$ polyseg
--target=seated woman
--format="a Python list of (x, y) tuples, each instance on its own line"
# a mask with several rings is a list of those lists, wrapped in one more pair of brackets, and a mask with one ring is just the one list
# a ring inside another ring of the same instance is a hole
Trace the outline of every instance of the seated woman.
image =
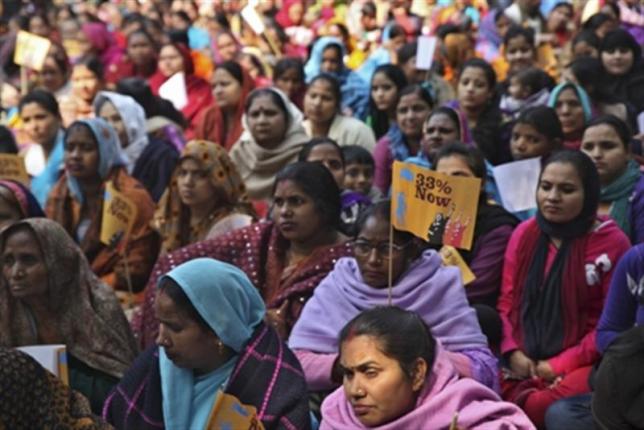
[(252, 223), (254, 213), (247, 199), (245, 186), (236, 168), (225, 150), (220, 145), (206, 141), (194, 140), (189, 142), (184, 149), (170, 185), (159, 202), (153, 221), (154, 228), (158, 231), (162, 241), (160, 256), (185, 246), (222, 235), (238, 228), (246, 227)]
[(200, 258), (180, 265), (159, 279), (155, 308), (159, 321), (159, 334), (156, 340), (157, 346), (148, 348), (137, 360), (104, 404), (103, 417), (118, 429), (151, 429), (155, 428), (182, 429), (227, 428), (239, 430), (288, 428), (309, 429), (311, 424), (304, 380), (299, 363), (274, 330), (263, 322), (266, 310), (258, 291), (241, 270), (229, 264), (206, 258)]
[(212, 105), (201, 112), (196, 121), (195, 138), (214, 142), (229, 150), (240, 137), (243, 131), (242, 120), (245, 105), (248, 95), (254, 88), (253, 80), (248, 74), (237, 62), (228, 61), (218, 65), (213, 76), (213, 89), (214, 101)]
[(592, 119), (592, 111), (591, 102), (587, 94), (583, 88), (578, 85), (571, 83), (561, 83), (554, 88), (551, 93), (548, 102), (548, 106), (555, 109), (560, 120), (565, 138), (563, 144), (567, 149), (579, 150), (581, 144), (581, 139), (585, 126)]
[(304, 113), (307, 119), (302, 123), (308, 135), (312, 138), (319, 138), (324, 137), (336, 141), (340, 146), (359, 145), (372, 152), (376, 145), (374, 133), (365, 123), (357, 119), (343, 115), (341, 111), (342, 96), (339, 83), (336, 78), (329, 74), (324, 73), (317, 76), (310, 81), (304, 97)]
[(313, 290), (328, 273), (338, 259), (351, 254), (351, 247), (339, 232), (341, 203), (339, 189), (329, 171), (321, 163), (295, 163), (284, 168), (277, 176), (274, 183), (272, 216), (270, 221), (255, 224), (219, 237), (194, 244), (160, 258), (153, 271), (146, 293), (146, 299), (140, 316), (133, 321), (134, 328), (143, 346), (150, 346), (157, 334), (158, 326), (153, 309), (157, 278), (161, 275), (182, 262), (205, 256), (229, 262), (239, 267), (247, 274), (262, 296), (269, 309), (269, 316), (281, 333), (286, 335), (297, 319), (305, 302), (312, 296)]
[(273, 78), (274, 86), (282, 91), (299, 109), (303, 109), (303, 100), (306, 87), (305, 80), (304, 66), (301, 59), (296, 57), (286, 57), (278, 60), (273, 69)]
[(44, 212), (31, 192), (21, 183), (11, 180), (0, 180), (0, 231), (6, 227), (22, 219), (27, 218), (45, 217)]
[(3, 263), (2, 270), (3, 281), (0, 290), (0, 346), (12, 347), (43, 344), (65, 344), (67, 348), (70, 387), (88, 397), (95, 413), (100, 413), (102, 404), (111, 388), (121, 378), (136, 356), (137, 349), (126, 319), (112, 290), (96, 278), (82, 252), (59, 224), (50, 220), (37, 218), (20, 221), (0, 232), (0, 246)]
[(627, 125), (617, 117), (611, 116), (601, 116), (591, 121), (584, 132), (582, 140), (581, 151), (587, 154), (593, 161), (598, 171), (601, 185), (599, 215), (609, 215), (619, 226), (630, 239), (633, 244), (644, 243), (644, 177), (637, 162), (631, 159), (630, 152), (631, 133)]
[(149, 79), (157, 70), (157, 65), (158, 61), (157, 56), (158, 48), (157, 43), (154, 38), (145, 28), (140, 28), (127, 35), (126, 48), (126, 53), (116, 62), (108, 66), (106, 72), (106, 80), (109, 85), (115, 85), (122, 79), (133, 77), (139, 77)]
[(174, 146), (168, 142), (162, 141), (151, 142), (147, 134), (145, 113), (142, 107), (131, 97), (113, 92), (104, 91), (99, 93), (94, 100), (94, 107), (95, 115), (109, 122), (117, 133), (121, 147), (127, 158), (127, 170), (129, 174), (140, 182), (150, 194), (153, 200), (157, 202), (170, 182), (171, 176), (178, 160), (178, 152)]
[(415, 239), (410, 233), (394, 230), (392, 257), (392, 290), (388, 291), (390, 201), (382, 201), (367, 209), (363, 214), (357, 224), (358, 233), (353, 243), (355, 258), (345, 258), (338, 261), (333, 270), (317, 287), (292, 331), (289, 344), (302, 363), (310, 390), (316, 391), (327, 390), (336, 386), (332, 380), (332, 368), (337, 355), (337, 337), (342, 326), (362, 311), (387, 302), (389, 295), (393, 304), (418, 313), (435, 335), (445, 346), (452, 361), (462, 376), (470, 376), (489, 386), (498, 386), (497, 361), (488, 349), (486, 338), (481, 332), (474, 310), (469, 307), (458, 269), (451, 267), (444, 267), (440, 255), (434, 250), (423, 251), (420, 241)]
[(370, 97), (365, 121), (367, 125), (371, 127), (377, 140), (384, 136), (395, 121), (396, 117), (396, 105), (399, 93), (407, 84), (407, 79), (401, 68), (396, 65), (390, 64), (384, 64), (377, 67), (371, 79)]
[(553, 154), (546, 162), (540, 175), (536, 198), (538, 207), (537, 215), (519, 225), (512, 235), (506, 250), (502, 286), (498, 307), (503, 323), (503, 337), (501, 348), (509, 366), (502, 384), (504, 398), (519, 404), (538, 427), (543, 427), (545, 410), (558, 399), (588, 392), (588, 376), (599, 355), (595, 345), (596, 327), (614, 268), (617, 262), (630, 246), (627, 238), (613, 220), (602, 221), (597, 219), (600, 188), (599, 176), (593, 162), (582, 152), (566, 150)]
[(40, 205), (44, 205), (51, 189), (59, 179), (63, 161), (63, 142), (64, 132), (62, 128), (62, 119), (58, 103), (53, 95), (46, 91), (36, 89), (31, 92), (21, 99), (19, 106), (20, 116), (27, 135), (32, 143), (23, 153), (27, 172), (32, 178), (30, 187)]
[(243, 120), (244, 132), (239, 140), (235, 143), (230, 152), (231, 158), (237, 167), (246, 186), (250, 199), (263, 201), (270, 198), (275, 176), (286, 165), (296, 160), (298, 154), (301, 148), (309, 139), (302, 125), (303, 117), (301, 112), (278, 90), (271, 88), (264, 88), (253, 91), (247, 98), (245, 104), (245, 114)]
[(502, 402), (495, 392), (471, 379), (460, 378), (444, 348), (436, 339), (424, 320), (415, 313), (395, 307), (378, 307), (362, 312), (346, 324), (339, 334), (338, 376), (342, 378), (342, 385), (322, 403), (322, 421), (320, 430), (350, 429), (355, 430), (376, 428), (384, 430), (428, 428), (429, 422), (434, 429), (458, 428), (477, 429), (495, 428), (533, 430), (533, 426), (523, 412), (513, 404)]
[(396, 121), (390, 128), (386, 135), (379, 140), (374, 151), (375, 171), (374, 183), (384, 195), (388, 194), (391, 183), (393, 161), (403, 161), (410, 157), (418, 154), (420, 150), (420, 143), (423, 131), (423, 125), (434, 105), (432, 98), (428, 91), (419, 85), (406, 86), (400, 93), (396, 106)]
[(87, 57), (74, 64), (70, 79), (72, 88), (70, 94), (60, 98), (59, 103), (64, 127), (67, 127), (77, 120), (94, 117), (93, 102), (98, 92), (102, 90), (104, 86), (104, 69), (99, 59), (92, 57)]
[[(140, 291), (145, 284), (155, 259), (158, 254), (158, 236), (149, 225), (154, 212), (154, 204), (149, 195), (140, 183), (126, 173), (117, 135), (112, 127), (101, 118), (76, 121), (68, 128), (65, 137), (65, 172), (51, 192), (45, 209), (47, 216), (61, 224), (76, 241), (88, 259), (95, 274), (103, 279), (107, 284), (120, 291), (129, 291), (129, 280), (135, 293)], [(100, 242), (105, 183), (111, 181), (115, 189), (137, 204), (137, 213), (130, 235), (124, 238), (125, 243), (116, 243), (111, 247)], [(127, 252), (127, 263), (123, 261), (118, 251), (119, 246)]]
[(491, 346), (498, 346), (501, 339), (501, 324), (496, 308), (500, 290), (505, 250), (513, 231), (519, 222), (516, 218), (502, 207), (488, 200), (485, 184), (486, 178), (485, 163), (481, 152), (475, 148), (456, 143), (444, 146), (434, 158), (436, 172), (454, 176), (477, 177), (481, 179), (482, 183), (475, 223), (475, 227), (471, 251), (462, 250), (458, 251), (477, 278), (467, 285), (465, 290), (469, 303), (476, 310), (482, 330)]

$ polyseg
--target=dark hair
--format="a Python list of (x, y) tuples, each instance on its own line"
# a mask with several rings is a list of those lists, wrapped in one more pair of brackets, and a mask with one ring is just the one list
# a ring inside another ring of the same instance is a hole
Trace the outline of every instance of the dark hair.
[(406, 37), (406, 33), (405, 28), (398, 24), (390, 24), (389, 38), (390, 40), (396, 37), (402, 36)]
[(322, 54), (326, 51), (331, 49), (335, 50), (338, 56), (340, 61), (341, 67), (343, 67), (343, 47), (341, 43), (335, 42), (333, 42), (328, 44), (322, 49), (321, 54)]
[(552, 141), (558, 139), (563, 143), (564, 135), (560, 120), (556, 113), (555, 109), (545, 106), (533, 106), (522, 111), (514, 124), (526, 124), (531, 126), (541, 134), (545, 136)]
[[(368, 219), (375, 217), (389, 223), (391, 222), (391, 201), (388, 199), (384, 199), (370, 206), (361, 213), (356, 221), (354, 230), (356, 238), (365, 226)], [(399, 238), (401, 241), (406, 243), (415, 239), (415, 236), (410, 232), (399, 230), (394, 228), (394, 237)]]
[(127, 40), (127, 42), (128, 46), (130, 42), (134, 35), (142, 35), (146, 38), (147, 38), (150, 43), (154, 48), (155, 50), (159, 48), (157, 42), (148, 31), (144, 28), (141, 28), (134, 31), (128, 35)]
[(482, 59), (476, 58), (472, 58), (465, 61), (461, 69), (459, 77), (462, 75), (467, 68), (476, 68), (480, 69), (484, 72), (485, 78), (491, 91), (495, 91), (496, 84), (497, 82), (496, 73), (492, 67), (489, 63)]
[(176, 10), (171, 12), (171, 15), (177, 17), (183, 21), (184, 23), (191, 24), (192, 22), (189, 16), (185, 11), (181, 10)]
[(223, 69), (229, 73), (234, 79), (238, 81), (240, 85), (243, 85), (243, 81), (244, 77), (242, 66), (238, 63), (234, 61), (225, 61), (217, 66), (217, 69)]
[(605, 114), (597, 117), (591, 120), (586, 126), (585, 131), (592, 127), (602, 125), (607, 125), (613, 128), (618, 135), (623, 144), (627, 151), (629, 150), (632, 133), (630, 127), (623, 121), (617, 117), (609, 114)]
[(104, 81), (104, 67), (100, 60), (96, 57), (91, 55), (82, 58), (74, 64), (74, 68), (81, 66), (85, 67), (89, 70), (96, 76), (99, 81)]
[(7, 154), (18, 154), (18, 149), (15, 138), (12, 132), (4, 125), (0, 125), (0, 153)]
[(572, 13), (570, 14), (574, 14), (574, 9), (572, 4), (567, 1), (558, 1), (550, 10), (551, 12), (556, 9), (558, 8), (562, 8), (562, 7), (567, 9)]
[(430, 109), (434, 108), (435, 102), (431, 95), (422, 85), (416, 84), (408, 85), (401, 90), (398, 95), (398, 100), (397, 105), (403, 97), (409, 95), (414, 94), (418, 96), (425, 102), (429, 105)]
[(145, 18), (141, 13), (136, 12), (133, 12), (126, 14), (123, 18), (121, 25), (122, 28), (124, 28), (131, 24), (136, 23), (143, 25), (143, 20), (144, 22)]
[(425, 122), (426, 123), (433, 117), (439, 115), (445, 115), (449, 117), (449, 118), (455, 125), (459, 135), (459, 139), (462, 139), (461, 132), (461, 121), (456, 110), (452, 108), (445, 106), (440, 106), (432, 111), (428, 116)]
[(436, 167), (441, 159), (456, 156), (462, 157), (475, 176), (483, 181), (486, 179), (486, 166), (484, 157), (481, 151), (477, 148), (473, 146), (468, 146), (458, 142), (443, 145), (434, 157), (433, 166)]
[(632, 35), (627, 31), (620, 28), (607, 33), (605, 37), (602, 39), (599, 50), (600, 54), (605, 51), (611, 51), (620, 48), (628, 48), (633, 54), (633, 65), (631, 68), (631, 72), (635, 67), (635, 66), (641, 62), (642, 50), (640, 46)]
[(297, 73), (299, 78), (302, 83), (305, 81), (305, 75), (303, 62), (299, 58), (295, 57), (286, 57), (279, 60), (275, 65), (273, 69), (273, 80), (275, 81), (283, 76), (287, 71), (291, 70), (295, 70)]
[[(51, 28), (51, 24), (49, 19), (47, 15), (44, 11), (35, 11), (37, 12), (33, 12), (30, 16), (29, 15), (26, 22), (27, 26), (28, 27), (31, 23), (31, 21), (35, 18), (40, 18), (47, 27)], [(25, 29), (28, 31), (28, 28)]]
[(589, 30), (594, 32), (605, 23), (613, 20), (613, 18), (607, 14), (600, 12), (595, 14), (594, 14), (585, 21), (582, 25), (583, 30)]
[(71, 65), (69, 59), (65, 50), (61, 45), (53, 44), (52, 47), (56, 49), (51, 49), (47, 56), (53, 59), (56, 65), (67, 78), (70, 71)]
[(136, 77), (132, 77), (119, 80), (116, 87), (116, 91), (121, 94), (128, 95), (135, 99), (136, 102), (142, 106), (145, 112), (146, 118), (151, 118), (155, 116), (161, 116), (169, 119), (182, 127), (186, 127), (186, 121), (181, 112), (177, 110), (169, 101), (153, 95), (152, 91), (145, 79)]
[(525, 38), (529, 45), (536, 51), (534, 30), (533, 29), (520, 26), (514, 25), (507, 30), (503, 40), (503, 44), (507, 47), (507, 46), (511, 40), (516, 38), (521, 37)]
[(357, 336), (370, 336), (377, 340), (382, 353), (398, 362), (403, 372), (408, 379), (412, 380), (417, 359), (421, 358), (426, 362), (429, 374), (433, 366), (436, 354), (436, 342), (424, 321), (415, 313), (392, 306), (383, 306), (364, 311), (359, 314), (344, 326), (339, 335), (339, 346)]
[(163, 44), (161, 47), (162, 48), (168, 45), (172, 45), (177, 50), (176, 44), (181, 44), (188, 48), (189, 46), (189, 39), (187, 31), (183, 30), (170, 30), (166, 32), (169, 39), (169, 42)]
[(158, 291), (168, 296), (172, 300), (176, 307), (188, 317), (196, 323), (205, 331), (214, 331), (199, 313), (192, 303), (189, 298), (179, 284), (175, 280), (165, 275), (160, 281), (158, 287)]
[(337, 151), (344, 167), (345, 163), (344, 155), (342, 149), (335, 140), (328, 137), (315, 137), (308, 141), (301, 149), (298, 155), (298, 162), (307, 162), (310, 154), (313, 149), (317, 146), (327, 144), (333, 146)]
[(341, 87), (339, 82), (337, 78), (332, 75), (328, 73), (322, 72), (316, 76), (309, 82), (307, 91), (311, 88), (314, 83), (318, 81), (324, 81), (328, 83), (331, 87), (331, 91), (336, 99), (336, 107), (339, 109), (342, 102), (342, 96)]
[[(377, 139), (378, 139), (385, 135), (388, 131), (390, 127), (388, 113), (377, 109), (377, 108), (370, 90), (368, 113), (371, 119), (371, 126)], [(391, 64), (384, 64), (377, 67), (372, 75), (371, 84), (372, 87), (374, 77), (379, 73), (383, 73), (387, 78), (393, 82), (397, 89), (398, 93), (409, 84), (403, 71), (399, 66)]]
[(519, 71), (512, 76), (512, 78), (516, 78), (522, 86), (530, 88), (530, 95), (534, 94), (546, 88), (550, 90), (556, 85), (554, 80), (542, 69), (534, 67), (530, 67)]
[(603, 93), (602, 77), (603, 67), (601, 61), (597, 58), (584, 56), (576, 59), (569, 64), (569, 67), (579, 85), (585, 89), (589, 96), (597, 101), (606, 101), (611, 98), (608, 95), (604, 96)]
[(262, 97), (269, 97), (272, 101), (283, 113), (285, 115), (287, 127), (288, 127), (291, 119), (288, 108), (285, 103), (281, 96), (274, 90), (270, 88), (260, 88), (253, 90), (248, 96), (244, 108), (244, 112), (247, 114), (252, 104), (257, 98)]
[(417, 49), (417, 42), (408, 42), (400, 48), (397, 51), (398, 64), (403, 64), (407, 62), (416, 55)]
[(345, 164), (345, 166), (351, 164), (357, 164), (368, 165), (374, 167), (375, 163), (372, 154), (367, 150), (363, 147), (358, 145), (349, 145), (341, 147)]
[(19, 110), (21, 113), (26, 104), (35, 103), (44, 109), (52, 114), (59, 119), (61, 119), (60, 111), (58, 103), (55, 97), (49, 92), (45, 90), (41, 89), (34, 89), (21, 99), (19, 105)]
[(598, 36), (591, 30), (583, 30), (574, 37), (572, 41), (572, 48), (579, 43), (584, 42), (589, 45), (599, 50), (600, 44), (601, 42)]
[(340, 224), (341, 203), (340, 190), (332, 175), (326, 167), (321, 162), (295, 162), (284, 167), (276, 176), (272, 192), (273, 196), (279, 183), (288, 180), (293, 182), (308, 196), (312, 199), (318, 211), (322, 216), (326, 225), (332, 228), (338, 228)]

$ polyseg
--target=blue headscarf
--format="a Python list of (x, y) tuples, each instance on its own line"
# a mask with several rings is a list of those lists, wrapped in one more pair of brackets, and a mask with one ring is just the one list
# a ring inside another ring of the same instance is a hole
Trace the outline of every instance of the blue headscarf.
[[(182, 264), (160, 278), (159, 283), (166, 278), (171, 279), (181, 287), (198, 313), (225, 345), (237, 353), (241, 352), (264, 317), (265, 313), (265, 305), (260, 295), (243, 271), (232, 265), (208, 258), (199, 258)], [(165, 427), (171, 429), (205, 428), (210, 411), (220, 390), (227, 382), (237, 362), (238, 354), (213, 372), (195, 378), (192, 369), (177, 368), (160, 347), (159, 360), (163, 400), (163, 411)]]
[(52, 150), (50, 154), (43, 172), (32, 178), (30, 185), (31, 190), (41, 206), (44, 206), (47, 200), (49, 193), (59, 179), (64, 159), (64, 133), (61, 128), (57, 133)]
[(558, 84), (551, 92), (547, 103), (547, 107), (556, 108), (556, 103), (562, 91), (570, 88), (574, 90), (577, 96), (580, 101), (584, 114), (584, 120), (586, 124), (592, 119), (592, 107), (590, 99), (588, 95), (584, 89), (580, 86), (569, 82)]
[[(119, 166), (126, 166), (127, 162), (122, 150), (116, 133), (112, 126), (100, 118), (78, 120), (71, 124), (65, 135), (65, 142), (69, 134), (69, 130), (73, 129), (77, 125), (81, 124), (88, 127), (96, 140), (99, 154), (98, 174), (101, 179), (105, 180), (113, 168)], [(72, 195), (79, 203), (83, 203), (84, 197), (78, 180), (70, 175), (67, 175), (67, 183)]]

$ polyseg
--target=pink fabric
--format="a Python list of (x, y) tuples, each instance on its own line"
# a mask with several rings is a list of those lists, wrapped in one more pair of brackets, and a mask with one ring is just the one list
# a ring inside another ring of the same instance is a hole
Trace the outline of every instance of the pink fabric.
[[(427, 428), (427, 423), (431, 423), (431, 429), (448, 429), (455, 413), (458, 412), (458, 427), (470, 430), (479, 429), (501, 430), (506, 429), (532, 429), (536, 428), (516, 405), (501, 401), (495, 392), (469, 378), (459, 379), (455, 369), (438, 343), (435, 362), (417, 401), (416, 407), (410, 412), (392, 422), (371, 429), (378, 430), (420, 429)], [(319, 430), (336, 430), (367, 429), (356, 417), (342, 387), (329, 396), (324, 402), (321, 410), (323, 419)]]
[(112, 64), (117, 62), (122, 57), (123, 53), (121, 49), (119, 48), (113, 35), (104, 24), (100, 23), (90, 22), (82, 25), (82, 30), (100, 59), (103, 65), (107, 68)]
[(309, 391), (321, 391), (336, 388), (337, 384), (331, 383), (331, 376), (334, 363), (337, 357), (336, 353), (327, 354), (317, 353), (305, 350), (295, 350), (294, 352), (303, 368)]
[(387, 135), (385, 135), (378, 141), (373, 153), (375, 167), (374, 178), (374, 186), (378, 188), (384, 195), (388, 195), (392, 179), (392, 168), (394, 160), (389, 147), (390, 141)]

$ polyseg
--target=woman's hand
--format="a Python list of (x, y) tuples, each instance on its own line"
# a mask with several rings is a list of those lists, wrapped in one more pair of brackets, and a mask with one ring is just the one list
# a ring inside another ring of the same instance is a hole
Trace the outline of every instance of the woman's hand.
[(286, 315), (288, 308), (289, 303), (286, 299), (279, 308), (275, 309), (268, 309), (266, 312), (265, 319), (266, 323), (275, 329), (281, 339), (286, 340), (288, 336), (288, 332), (286, 322)]
[(536, 366), (535, 362), (528, 357), (520, 350), (516, 350), (511, 353), (509, 360), (510, 366), (512, 372), (517, 378), (524, 379), (530, 378), (536, 376)]
[(549, 363), (545, 360), (537, 362), (536, 370), (536, 374), (543, 379), (548, 382), (554, 382), (557, 377)]

